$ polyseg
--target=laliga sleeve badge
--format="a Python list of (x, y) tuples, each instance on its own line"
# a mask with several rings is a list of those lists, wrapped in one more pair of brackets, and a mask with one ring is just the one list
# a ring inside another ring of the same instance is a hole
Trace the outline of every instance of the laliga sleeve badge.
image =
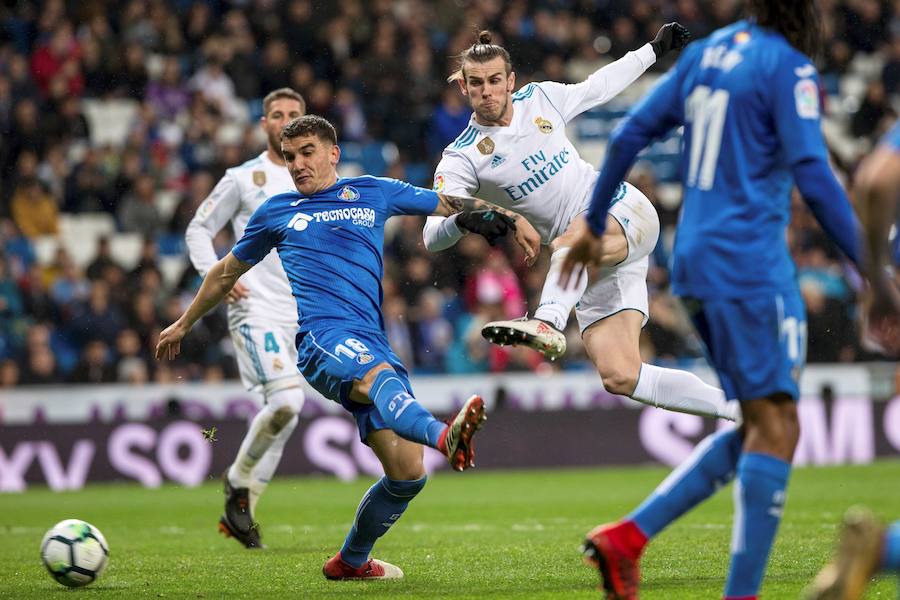
[(536, 125), (541, 133), (548, 134), (553, 131), (553, 126), (550, 121), (539, 116), (533, 121)]
[(484, 155), (488, 155), (494, 152), (495, 146), (493, 140), (489, 137), (484, 137), (477, 145), (478, 150)]
[(265, 185), (267, 180), (265, 171), (253, 171), (252, 178), (254, 185), (261, 187)]
[(357, 362), (361, 365), (365, 365), (370, 363), (374, 360), (374, 356), (367, 352), (363, 352), (358, 354), (356, 358)]
[(444, 176), (439, 174), (434, 178), (433, 187), (433, 191), (441, 193), (444, 190), (445, 182)]

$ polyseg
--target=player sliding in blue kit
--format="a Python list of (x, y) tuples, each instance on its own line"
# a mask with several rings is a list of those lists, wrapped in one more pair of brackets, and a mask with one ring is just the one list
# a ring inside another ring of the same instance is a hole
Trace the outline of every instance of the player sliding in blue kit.
[(333, 126), (323, 118), (311, 115), (292, 120), (281, 132), (281, 150), (297, 190), (273, 196), (257, 208), (232, 251), (210, 269), (192, 303), (181, 318), (161, 333), (156, 356), (172, 358), (180, 351), (180, 342), (197, 320), (223, 299), (240, 276), (276, 248), (296, 298), (298, 318), (298, 368), (308, 383), (325, 397), (340, 403), (355, 416), (361, 439), (373, 449), (386, 473), (364, 496), (343, 547), (322, 569), (329, 579), (402, 578), (400, 568), (368, 557), (375, 542), (401, 516), (410, 501), (424, 488), (423, 445), (441, 450), (456, 471), (475, 465), (472, 437), (485, 419), (482, 399), (472, 395), (449, 425), (436, 419), (414, 399), (406, 370), (387, 343), (381, 310), (384, 222), (393, 215), (452, 215), (465, 210), (484, 208), (502, 210), (476, 199), (440, 194), (391, 179), (370, 177), (338, 178), (336, 168), (340, 155)]
[(633, 110), (612, 137), (586, 219), (588, 227), (569, 253), (561, 279), (567, 280), (577, 265), (592, 264), (600, 252), (609, 201), (640, 150), (675, 127), (684, 125), (682, 177), (684, 188), (683, 210), (674, 245), (673, 291), (683, 297), (728, 398), (740, 399), (745, 425), (711, 435), (633, 512), (617, 524), (601, 526), (589, 533), (584, 546), (587, 560), (598, 567), (609, 598), (636, 598), (639, 581), (638, 560), (648, 540), (733, 478), (735, 507), (730, 566), (724, 596), (733, 599), (756, 599), (784, 506), (791, 462), (799, 434), (796, 402), (806, 343), (806, 318), (784, 232), (790, 218), (790, 193), (794, 182), (829, 237), (858, 265), (860, 257), (858, 226), (847, 198), (829, 166), (821, 129), (817, 74), (807, 55), (818, 50), (817, 19), (813, 0), (749, 0), (750, 18), (714, 32), (710, 37), (688, 46), (677, 63)]

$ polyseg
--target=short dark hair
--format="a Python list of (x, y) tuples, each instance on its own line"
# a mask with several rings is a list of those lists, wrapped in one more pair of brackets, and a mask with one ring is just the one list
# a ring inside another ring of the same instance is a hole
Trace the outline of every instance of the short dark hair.
[(512, 70), (512, 66), (510, 56), (507, 50), (501, 46), (492, 43), (492, 35), (488, 30), (484, 30), (479, 33), (477, 41), (471, 46), (458, 55), (456, 58), (458, 64), (457, 68), (448, 78), (448, 82), (452, 82), (458, 80), (464, 80), (465, 76), (464, 71), (465, 63), (469, 61), (473, 62), (484, 63), (489, 61), (497, 57), (503, 58), (507, 76)]
[(280, 138), (282, 141), (292, 138), (310, 135), (315, 135), (321, 140), (336, 145), (337, 143), (337, 136), (334, 126), (326, 119), (317, 115), (306, 115), (294, 119), (287, 124), (282, 130)]
[(275, 90), (266, 95), (263, 100), (263, 114), (265, 117), (268, 113), (272, 103), (276, 100), (281, 99), (292, 99), (298, 101), (301, 107), (301, 112), (305, 113), (306, 109), (306, 104), (304, 99), (301, 94), (292, 89), (287, 87), (283, 87)]

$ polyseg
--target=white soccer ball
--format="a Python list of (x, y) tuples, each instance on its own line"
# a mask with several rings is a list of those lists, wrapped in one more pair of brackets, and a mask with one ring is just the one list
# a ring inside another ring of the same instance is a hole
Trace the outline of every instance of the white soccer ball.
[(109, 554), (108, 545), (103, 535), (98, 529), (87, 522), (75, 519), (68, 519), (58, 523), (46, 533), (41, 543), (41, 557), (44, 565), (55, 580), (61, 584), (70, 587), (81, 587), (94, 581), (102, 572), (106, 566)]

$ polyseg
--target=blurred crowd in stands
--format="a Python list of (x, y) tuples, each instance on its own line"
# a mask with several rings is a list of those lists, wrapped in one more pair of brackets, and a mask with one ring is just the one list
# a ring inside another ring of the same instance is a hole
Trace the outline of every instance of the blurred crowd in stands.
[[(226, 169), (259, 154), (266, 142), (258, 127), (262, 95), (286, 85), (304, 94), (309, 110), (336, 123), (342, 143), (358, 148), (356, 169), (430, 185), (431, 170), (443, 147), (465, 129), (470, 113), (458, 91), (446, 83), (451, 57), (472, 43), (476, 30), (489, 27), (511, 52), (520, 84), (535, 80), (578, 81), (597, 68), (652, 39), (661, 23), (677, 19), (700, 37), (740, 16), (741, 2), (727, 0), (85, 0), (5, 1), (0, 11), (0, 387), (39, 383), (215, 380), (237, 376), (222, 309), (197, 325), (176, 363), (157, 363), (151, 356), (159, 330), (180, 314), (200, 282), (187, 260), (173, 278), (164, 276), (161, 259), (184, 256), (183, 232), (194, 211)], [(535, 352), (489, 346), (480, 338), (480, 325), (491, 319), (519, 317), (535, 309), (549, 258), (545, 252), (535, 268), (525, 268), (521, 254), (509, 244), (492, 248), (470, 235), (452, 250), (429, 255), (421, 243), (422, 219), (405, 216), (388, 229), (384, 309), (390, 343), (417, 374), (588, 368), (574, 323), (569, 326), (570, 351), (559, 364), (548, 365)], [(827, 37), (819, 59), (825, 95), (838, 100), (828, 111), (842, 114), (834, 130), (855, 143), (838, 161), (850, 174), (859, 157), (895, 118), (894, 103), (900, 87), (900, 4), (870, 0), (821, 1)], [(809, 314), (809, 361), (852, 361), (867, 358), (857, 344), (853, 304), (857, 285), (797, 197), (789, 236)], [(664, 232), (649, 277), (652, 316), (642, 343), (647, 360), (683, 365), (702, 358), (702, 350), (680, 305), (668, 292), (667, 258), (678, 207), (657, 202), (658, 184), (651, 166), (637, 168), (631, 178), (658, 205)], [(37, 252), (38, 242), (58, 235), (67, 215), (107, 215), (115, 225), (111, 233), (66, 242), (93, 247), (92, 258), (80, 265), (62, 243), (46, 257)], [(125, 264), (113, 250), (116, 235), (131, 233), (143, 239), (138, 258)], [(223, 254), (233, 242), (226, 231), (216, 242)], [(161, 193), (176, 200), (167, 207), (160, 202)], [(848, 94), (846, 81), (863, 81)], [(658, 74), (670, 65), (670, 60), (653, 68)]]

